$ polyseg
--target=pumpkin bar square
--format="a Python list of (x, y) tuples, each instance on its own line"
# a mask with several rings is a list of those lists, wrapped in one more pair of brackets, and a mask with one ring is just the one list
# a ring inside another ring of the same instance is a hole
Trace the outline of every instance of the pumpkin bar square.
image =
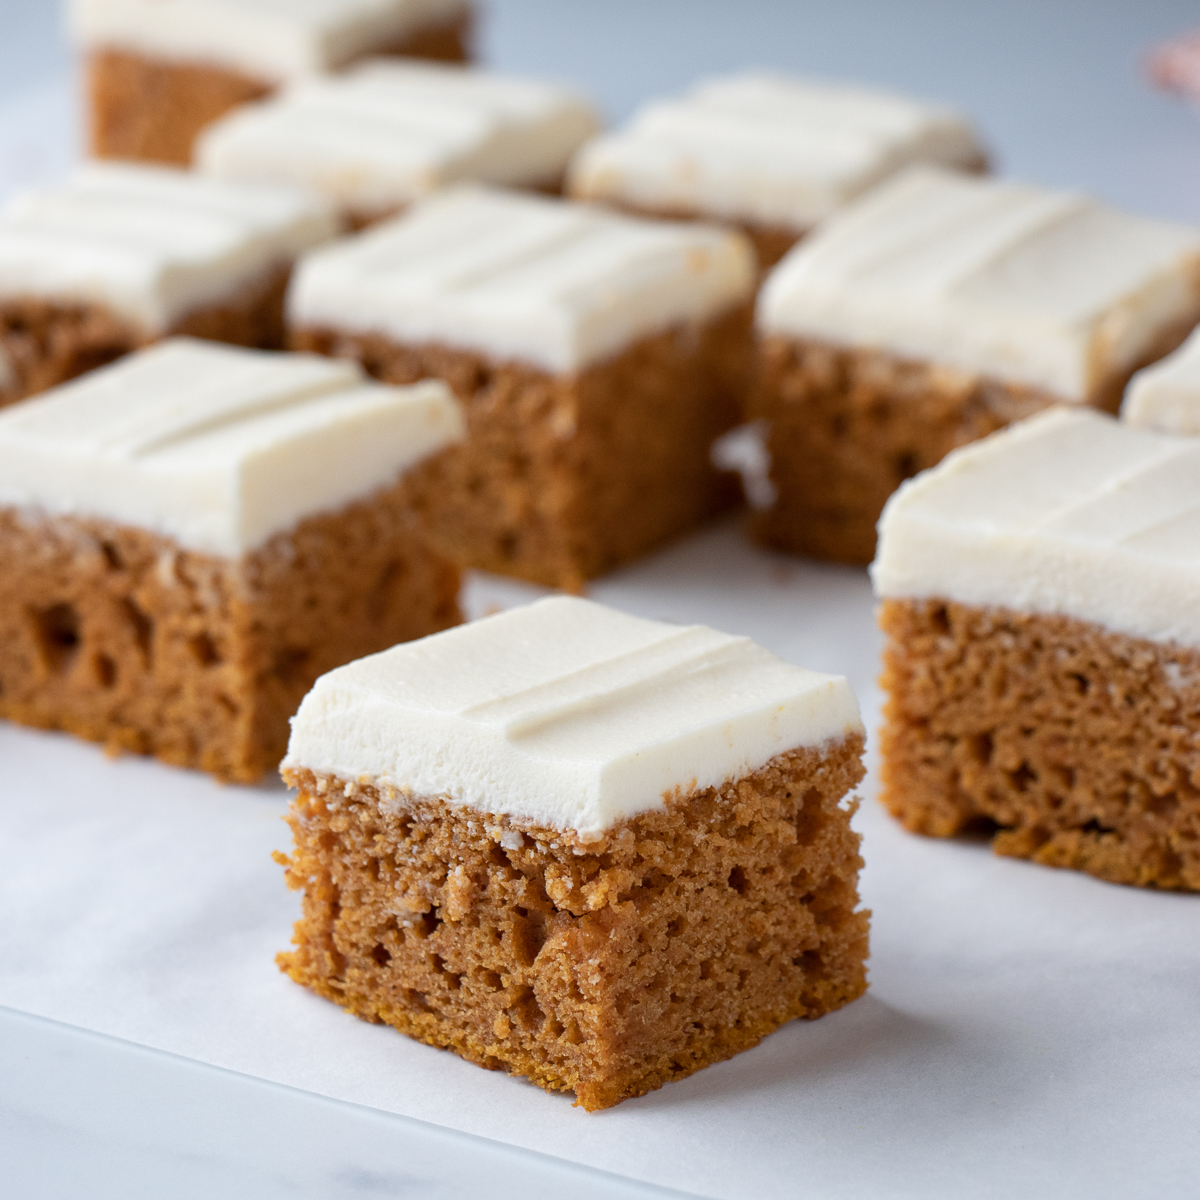
[(69, 0), (68, 18), (73, 40), (84, 56), (90, 150), (94, 156), (188, 165), (197, 135), (208, 125), (236, 106), (269, 96), (291, 82), (339, 70), (369, 55), (397, 55), (458, 62), (469, 58), (474, 6), (465, 0)]
[(771, 546), (814, 557), (865, 564), (874, 556), (876, 523), (886, 499), (903, 480), (937, 463), (948, 451), (1057, 403), (1088, 405), (1115, 413), (1130, 375), (1179, 346), (1200, 318), (1200, 229), (1123, 214), (1085, 196), (924, 167), (912, 168), (844, 208), (783, 260), (764, 284), (757, 315), (760, 344), (760, 416), (765, 419), (776, 499), (761, 519), (760, 534)]
[(77, 170), (65, 183), (16, 198), (0, 212), (0, 405), (24, 398), (166, 336), (182, 334), (260, 348), (282, 347), (284, 294), (295, 256), (336, 235), (341, 226), (330, 208), (318, 198), (289, 187), (237, 184), (203, 179), (176, 169), (122, 164), (93, 164)]
[(406, 489), (428, 460), (462, 435), (462, 413), (445, 387), (435, 381), (402, 390), (367, 381), (355, 366), (322, 358), (247, 350), (188, 339), (172, 339), (0, 413), (0, 717), (210, 772), (223, 780), (252, 781), (277, 765), (287, 745), (288, 719), (316, 678), (336, 665), (458, 622), (458, 570), (431, 550), (417, 527)]
[(863, 730), (847, 681), (788, 665), (745, 638), (640, 619), (574, 597), (556, 597), (349, 664), (320, 679), (297, 713), (283, 774), (298, 791), (290, 811), (296, 846), (285, 862), (289, 884), (305, 894), (292, 950), (278, 959), (291, 978), (355, 1014), (487, 1067), (523, 1076), (547, 1090), (570, 1092), (589, 1111), (609, 1107), (745, 1050), (788, 1021), (828, 1014), (864, 992), (869, 915), (858, 907), (859, 842), (845, 798), (862, 776)]
[(465, 186), (431, 197), (401, 217), (304, 257), (288, 295), (288, 317), (292, 347), (356, 359), (385, 382), (406, 383), (431, 375), (449, 383), (466, 407), (469, 435), (465, 450), (442, 461), (444, 475), (427, 499), (435, 536), (462, 564), (570, 589), (688, 531), (736, 501), (736, 483), (710, 463), (711, 443), (739, 421), (741, 396), (752, 360), (750, 312), (755, 272), (752, 250), (742, 234), (707, 226), (644, 220), (542, 197)]
[(969, 122), (953, 111), (899, 95), (762, 71), (705, 80), (678, 98), (656, 100), (642, 107), (624, 128), (592, 139), (572, 161), (569, 189), (571, 196), (648, 214), (727, 221), (741, 226), (754, 241), (761, 268), (769, 268), (819, 222), (877, 183), (912, 163), (933, 163), (974, 172), (986, 169), (986, 152)]
[(1091, 410), (1058, 407), (956, 452), (900, 489), (884, 510), (873, 574), (886, 642), (881, 683), (887, 695), (880, 741), (882, 802), (910, 830), (942, 838), (970, 830), (987, 832), (997, 853), (1087, 872), (1113, 882), (1174, 889), (1200, 890), (1200, 614), (1195, 601), (1200, 576), (1200, 442), (1133, 427)]

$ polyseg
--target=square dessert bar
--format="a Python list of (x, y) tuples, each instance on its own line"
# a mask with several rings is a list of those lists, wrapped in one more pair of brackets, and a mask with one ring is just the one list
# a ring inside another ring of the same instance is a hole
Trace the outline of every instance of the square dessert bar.
[(847, 681), (790, 666), (744, 638), (630, 617), (587, 601), (558, 596), (350, 664), (320, 679), (297, 713), (283, 774), (299, 792), (290, 811), (296, 846), (286, 864), (288, 885), (305, 891), (293, 949), (278, 960), (290, 977), (355, 1014), (482, 1065), (527, 1077), (546, 1090), (569, 1091), (588, 1110), (605, 1108), (736, 1054), (794, 1018), (817, 1018), (863, 994), (870, 914), (858, 909), (859, 840), (842, 800), (862, 777), (863, 729)]
[(985, 170), (987, 157), (970, 123), (954, 112), (900, 96), (756, 71), (707, 81), (677, 99), (652, 102), (639, 111), (625, 128), (590, 141), (571, 163), (569, 194), (645, 214), (725, 220), (739, 224), (753, 239), (762, 268), (772, 266), (802, 236), (836, 209), (904, 166), (924, 162), (971, 170)]
[(287, 745), (288, 720), (317, 676), (344, 662), (458, 622), (458, 571), (430, 550), (415, 524), (406, 488), (438, 451), (462, 436), (462, 412), (442, 383), (395, 390), (366, 380), (354, 365), (311, 356), (245, 350), (174, 338), (0, 414), (0, 716), (211, 772), (224, 780), (252, 781), (277, 765)]
[(867, 563), (875, 550), (875, 525), (887, 498), (903, 480), (938, 462), (950, 450), (1055, 403), (1090, 405), (1114, 412), (1132, 372), (1176, 348), (1200, 318), (1200, 230), (1122, 214), (1085, 197), (928, 168), (912, 168), (843, 209), (782, 261), (763, 287), (756, 319), (761, 340), (759, 411), (765, 419), (776, 500), (761, 520), (761, 537), (778, 548), (838, 561)]
[(1175, 351), (1155, 364), (1136, 373), (1129, 383), (1120, 411), (1121, 419), (1133, 425), (1181, 435), (1200, 436), (1200, 331), (1196, 331)]
[(749, 312), (755, 273), (752, 250), (742, 234), (703, 226), (642, 220), (540, 197), (460, 187), (430, 198), (403, 217), (304, 258), (288, 297), (292, 346), (359, 360), (380, 379), (400, 384), (432, 375), (448, 382), (466, 405), (469, 437), (465, 452), (446, 457), (426, 499), (435, 534), (460, 563), (570, 589), (698, 525), (736, 499), (736, 487), (709, 462), (712, 441), (736, 424), (751, 355)]
[(336, 235), (340, 224), (324, 201), (288, 187), (223, 183), (167, 168), (98, 163), (78, 170), (64, 184), (17, 198), (0, 213), (0, 406), (50, 387), (170, 334), (185, 334), (262, 348), (283, 346), (283, 294), (296, 255)]
[(1200, 890), (1200, 542), (1200, 442), (1125, 426), (1094, 411), (1056, 408), (951, 454), (942, 464), (903, 486), (885, 507), (873, 573), (886, 640), (882, 685), (887, 694), (881, 738), (881, 800), (910, 830), (944, 838), (972, 828), (991, 832), (996, 852), (1085, 871), (1114, 882)]
[(472, 182), (551, 192), (559, 191), (570, 155), (600, 126), (594, 106), (570, 90), (541, 82), (465, 68), (395, 60), (372, 60), (338, 76), (295, 85), (271, 100), (240, 108), (205, 131), (196, 146), (197, 169), (219, 178), (290, 182), (324, 193), (358, 227), (401, 212), (416, 200), (449, 183)]
[(400, 55), (454, 61), (467, 59), (473, 7), (464, 0), (69, 0), (68, 13), (73, 39), (85, 56), (90, 147), (94, 156), (188, 164), (198, 132), (232, 108), (269, 95), (288, 82), (340, 69), (367, 55)]

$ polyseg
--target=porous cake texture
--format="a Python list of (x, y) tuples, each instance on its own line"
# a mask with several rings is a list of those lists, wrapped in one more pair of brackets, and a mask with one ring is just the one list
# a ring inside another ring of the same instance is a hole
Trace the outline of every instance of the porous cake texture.
[(753, 239), (761, 267), (773, 266), (798, 239), (837, 209), (904, 166), (924, 161), (967, 170), (986, 169), (986, 153), (968, 120), (949, 110), (893, 94), (764, 72), (749, 72), (703, 82), (679, 98), (655, 101), (643, 107), (623, 129), (597, 137), (581, 150), (572, 163), (569, 188), (572, 196), (646, 214), (724, 220), (739, 224)]
[(369, 61), (341, 75), (298, 84), (269, 101), (241, 108), (207, 129), (195, 147), (198, 170), (220, 178), (292, 183), (325, 193), (357, 227), (400, 212), (415, 201), (448, 184), (470, 182), (549, 192), (559, 191), (570, 154), (599, 127), (599, 116), (591, 103), (566, 87), (460, 67), (382, 59)]
[(439, 542), (462, 564), (570, 589), (696, 526), (735, 500), (735, 485), (710, 463), (711, 442), (738, 422), (751, 356), (749, 310), (755, 276), (752, 249), (740, 234), (698, 225), (646, 221), (534, 196), (460, 187), (432, 197), (401, 218), (304, 258), (288, 298), (292, 346), (359, 360), (374, 376), (396, 384), (434, 376), (447, 381), (466, 406), (469, 438), (464, 452), (443, 458), (424, 505)]
[(457, 623), (458, 572), (429, 548), (416, 525), (406, 488), (431, 458), (462, 435), (461, 412), (443, 384), (394, 389), (367, 381), (353, 365), (307, 356), (252, 351), (174, 338), (0, 414), (0, 716), (211, 772), (222, 779), (250, 781), (277, 765), (286, 747), (289, 719), (316, 677), (345, 661)]
[(857, 907), (858, 842), (844, 798), (861, 777), (862, 726), (847, 682), (789, 666), (743, 638), (633, 618), (582, 600), (560, 596), (365, 659), (319, 679), (295, 719), (283, 776), (299, 790), (290, 815), (297, 846), (285, 863), (290, 886), (304, 890), (303, 915), (280, 965), (293, 979), (358, 1015), (485, 1066), (526, 1077), (548, 1090), (569, 1091), (588, 1110), (610, 1107), (750, 1047), (791, 1018), (816, 1018), (863, 993), (869, 916)]
[(1058, 402), (1115, 411), (1130, 375), (1178, 346), (1200, 318), (1200, 230), (1122, 214), (1085, 197), (928, 168), (912, 168), (848, 206), (787, 256), (764, 285), (757, 316), (761, 347), (758, 410), (769, 424), (768, 443), (777, 498), (760, 522), (760, 536), (781, 549), (841, 561), (867, 563), (875, 550), (875, 524), (887, 498), (903, 480), (937, 463), (948, 451)]
[(1136, 426), (1187, 436), (1200, 436), (1200, 333), (1194, 332), (1179, 348), (1158, 362), (1136, 373), (1130, 381), (1121, 405), (1120, 416), (1123, 421)]
[(951, 454), (941, 465), (903, 486), (884, 510), (874, 577), (886, 640), (882, 685), (887, 693), (881, 742), (881, 800), (910, 830), (941, 837), (976, 828), (990, 832), (997, 852), (1084, 871), (1118, 883), (1200, 890), (1200, 614), (1194, 601), (1200, 577), (1200, 442), (1136, 429), (1094, 412), (1057, 408)]
[(283, 346), (283, 295), (295, 256), (336, 235), (341, 225), (325, 201), (291, 187), (218, 182), (168, 168), (95, 163), (77, 170), (64, 184), (20, 196), (0, 212), (0, 378), (0, 406), (66, 381), (167, 335), (184, 334), (259, 348)]
[(69, 0), (68, 17), (73, 39), (84, 55), (90, 150), (96, 157), (145, 160), (184, 165), (190, 162), (195, 139), (202, 129), (237, 106), (269, 96), (285, 84), (334, 71), (368, 55), (396, 55), (458, 62), (468, 58), (473, 9), (468, 0)]

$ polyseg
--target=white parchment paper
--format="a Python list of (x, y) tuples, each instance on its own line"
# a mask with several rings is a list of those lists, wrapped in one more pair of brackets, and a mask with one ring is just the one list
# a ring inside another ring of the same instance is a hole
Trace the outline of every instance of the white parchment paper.
[[(253, 1075), (712, 1197), (1102, 1197), (1192, 1194), (1200, 1153), (1200, 897), (1147, 893), (992, 856), (983, 845), (922, 840), (897, 829), (863, 789), (864, 901), (874, 911), (869, 994), (836, 1015), (785, 1028), (752, 1051), (610, 1111), (589, 1115), (559, 1097), (356, 1020), (293, 985), (273, 966), (298, 909), (269, 854), (287, 846), (282, 787), (221, 788), (201, 776), (130, 758), (115, 761), (67, 737), (0, 726), (0, 1004)], [(745, 544), (728, 524), (596, 586), (594, 597), (647, 617), (709, 624), (750, 635), (792, 662), (849, 674), (874, 725), (877, 638), (865, 572), (785, 561)], [(533, 596), (537, 590), (480, 577), (468, 593), (475, 613)]]

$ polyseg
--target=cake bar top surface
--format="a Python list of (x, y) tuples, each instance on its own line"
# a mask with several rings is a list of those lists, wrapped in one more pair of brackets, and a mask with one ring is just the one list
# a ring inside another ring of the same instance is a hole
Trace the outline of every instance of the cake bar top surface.
[(319, 679), (295, 716), (284, 771), (303, 769), (449, 801), (488, 814), (502, 814), (592, 838), (626, 817), (661, 806), (675, 793), (687, 794), (740, 778), (789, 750), (818, 746), (862, 730), (856, 700), (846, 680), (786, 664), (749, 640), (698, 626), (684, 627), (633, 617), (589, 601), (556, 596), (383, 652), (332, 671)]
[(1200, 441), (1135, 428), (1089, 409), (1058, 407), (951, 453), (942, 463), (905, 483), (885, 506), (872, 576), (880, 597), (941, 598), (966, 604), (1074, 617), (1122, 634), (1200, 647)]
[(424, 28), (456, 19), (470, 8), (466, 0), (70, 0), (68, 18), (74, 41), (87, 49), (117, 49), (155, 59), (212, 66), (232, 70), (272, 83), (334, 69), (363, 54), (387, 47)]
[(289, 298), (289, 320), (294, 324), (378, 333), (402, 343), (434, 343), (527, 363), (551, 372), (572, 372), (615, 355), (637, 340), (677, 325), (702, 322), (751, 298), (755, 279), (754, 253), (744, 235), (703, 225), (641, 220), (563, 201), (463, 186), (434, 195), (402, 217), (308, 255), (299, 264)]
[(171, 168), (93, 163), (75, 171), (66, 183), (18, 197), (0, 212), (0, 299), (29, 298), (101, 305), (155, 335), (193, 310), (233, 298), (240, 288), (337, 233), (340, 224), (324, 200), (291, 187), (221, 182)]
[(748, 73), (704, 82), (679, 99), (654, 102), (643, 108), (623, 130), (597, 138), (581, 151), (571, 169), (571, 191), (576, 195), (665, 211), (693, 212), (802, 232), (880, 180), (914, 161), (977, 167), (985, 155), (970, 124), (954, 112), (896, 95), (766, 73)]
[(292, 182), (320, 190), (344, 206), (366, 216), (395, 210), (443, 185), (463, 181), (529, 187), (557, 185), (573, 152), (599, 127), (599, 117), (589, 102), (565, 88), (537, 81), (494, 74), (467, 67), (397, 59), (369, 60), (340, 76), (301, 83), (268, 100), (236, 109), (202, 132), (194, 155), (199, 170), (217, 177)]
[(431, 380), (402, 389), (368, 382), (357, 365), (312, 355), (258, 351), (176, 337), (0, 412), (0, 503), (39, 514), (96, 517), (162, 534), (186, 549), (236, 558), (316, 513), (332, 512), (395, 482), (416, 462), (464, 436), (462, 409), (443, 384)]
[(1175, 434), (1194, 436), (1200, 435), (1200, 331), (1196, 331), (1172, 354), (1135, 374), (1130, 382), (1121, 410), (1121, 418), (1131, 424)]
[(926, 167), (911, 167), (838, 212), (784, 258), (769, 278), (760, 299), (758, 319), (762, 332), (877, 350), (1044, 390), (1065, 401), (1084, 401), (1110, 373), (1132, 367), (1167, 327), (1194, 316), (1200, 301), (1200, 229), (1122, 214), (1086, 197)]

